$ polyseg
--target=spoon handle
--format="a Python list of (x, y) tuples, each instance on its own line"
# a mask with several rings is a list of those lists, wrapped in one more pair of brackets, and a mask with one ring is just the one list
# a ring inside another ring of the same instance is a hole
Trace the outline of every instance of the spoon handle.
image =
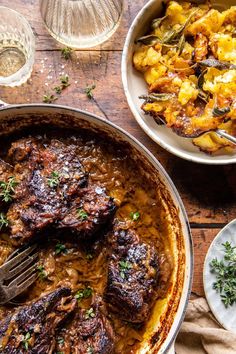
[(225, 138), (229, 140), (231, 142), (236, 145), (236, 137), (234, 137), (223, 130), (219, 129), (218, 128), (215, 132), (220, 136)]

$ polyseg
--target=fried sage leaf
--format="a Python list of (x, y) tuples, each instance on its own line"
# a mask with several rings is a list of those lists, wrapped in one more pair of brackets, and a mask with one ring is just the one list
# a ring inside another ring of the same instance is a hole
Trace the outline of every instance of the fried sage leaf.
[(191, 20), (191, 19), (198, 10), (197, 8), (196, 10), (191, 13), (184, 24), (180, 26), (177, 30), (171, 29), (170, 31), (166, 32), (162, 39), (162, 43), (169, 43), (175, 40), (179, 40), (179, 39), (183, 33), (183, 32), (188, 25)]
[(158, 28), (162, 22), (162, 21), (168, 17), (168, 15), (166, 15), (160, 18), (157, 18), (153, 19), (152, 23), (151, 24), (151, 28), (154, 30)]
[(167, 101), (171, 99), (175, 96), (175, 94), (169, 93), (152, 93), (148, 95), (143, 95), (139, 96), (140, 99), (144, 99), (147, 102), (151, 102), (149, 103), (163, 101)]
[(209, 98), (209, 94), (204, 91), (200, 89), (199, 88), (198, 97), (199, 98), (206, 103), (208, 103)]
[(220, 107), (214, 107), (212, 113), (214, 117), (219, 117), (224, 115), (230, 112), (230, 107), (218, 108)]
[(216, 59), (207, 59), (202, 61), (201, 61), (197, 64), (199, 64), (206, 67), (212, 67), (221, 70), (232, 69), (236, 69), (236, 65), (232, 64), (228, 62), (222, 61), (220, 61)]
[(150, 35), (143, 36), (137, 39), (136, 42), (137, 43), (141, 43), (147, 45), (155, 45), (157, 43), (161, 43), (161, 41), (159, 37), (155, 35), (152, 34)]

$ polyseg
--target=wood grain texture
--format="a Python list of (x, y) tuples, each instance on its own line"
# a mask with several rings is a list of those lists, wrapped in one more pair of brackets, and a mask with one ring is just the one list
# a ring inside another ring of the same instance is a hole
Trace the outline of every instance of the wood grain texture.
[[(192, 227), (195, 253), (195, 267), (193, 292), (199, 295), (203, 295), (202, 278), (202, 268), (205, 255), (211, 241), (221, 227), (236, 217), (236, 165), (220, 166), (206, 166), (187, 162), (170, 154), (149, 139), (137, 124), (130, 111), (124, 95), (121, 80), (120, 67), (123, 44), (129, 27), (137, 12), (147, 1), (143, 0), (131, 1), (125, 1), (125, 9), (123, 19), (117, 32), (108, 42), (91, 50), (73, 52), (73, 58), (67, 61), (61, 58), (60, 46), (49, 36), (42, 23), (39, 12), (38, 0), (0, 0), (0, 5), (8, 6), (20, 12), (30, 21), (35, 33), (37, 46), (36, 59), (31, 79), (24, 85), (18, 88), (6, 88), (0, 87), (0, 99), (10, 103), (31, 103), (42, 102), (43, 95), (47, 93), (53, 93), (53, 89), (59, 82), (59, 77), (64, 74), (68, 74), (70, 78), (70, 86), (64, 90), (56, 102), (89, 111), (110, 120), (120, 126), (139, 140), (153, 153), (167, 170), (174, 182), (183, 200)], [(85, 86), (95, 83), (94, 100), (89, 100), (84, 92)]]

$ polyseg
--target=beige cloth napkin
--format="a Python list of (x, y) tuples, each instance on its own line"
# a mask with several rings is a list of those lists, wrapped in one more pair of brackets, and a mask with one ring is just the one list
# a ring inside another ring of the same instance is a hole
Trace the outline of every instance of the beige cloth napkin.
[(200, 298), (195, 300), (190, 301), (187, 310), (185, 318), (176, 341), (175, 348), (177, 354), (236, 354), (236, 334), (235, 334), (224, 329), (220, 326), (210, 311), (208, 304), (204, 298)]

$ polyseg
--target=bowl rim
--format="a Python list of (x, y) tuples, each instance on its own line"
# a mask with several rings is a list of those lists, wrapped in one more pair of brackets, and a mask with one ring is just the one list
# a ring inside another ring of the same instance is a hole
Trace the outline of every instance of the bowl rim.
[[(182, 200), (178, 191), (169, 175), (165, 169), (155, 156), (136, 138), (122, 128), (104, 118), (89, 112), (68, 106), (55, 104), (33, 103), (29, 104), (7, 104), (6, 106), (0, 107), (0, 120), (1, 118), (1, 112), (5, 112), (16, 109), (16, 110), (37, 108), (53, 110), (54, 109), (60, 109), (64, 111), (72, 112), (83, 115), (87, 118), (91, 118), (95, 121), (100, 122), (106, 126), (110, 127), (120, 134), (122, 137), (126, 138), (129, 144), (142, 151), (156, 170), (160, 172), (160, 176), (164, 178), (167, 182), (167, 188), (176, 200), (176, 204), (179, 209), (180, 223), (182, 227), (186, 258), (185, 256), (185, 272), (182, 292), (179, 301), (178, 307), (169, 331), (165, 339), (160, 348), (160, 353), (167, 353), (171, 349), (185, 316), (188, 303), (191, 293), (193, 278), (194, 259), (193, 248), (193, 243), (192, 236), (187, 214)], [(165, 344), (164, 352), (162, 348)]]
[(121, 63), (121, 74), (123, 87), (129, 107), (133, 115), (137, 122), (144, 131), (152, 140), (158, 144), (167, 151), (174, 155), (189, 161), (203, 164), (216, 165), (224, 165), (236, 163), (236, 153), (232, 158), (229, 154), (229, 158), (225, 159), (223, 158), (215, 160), (214, 159), (210, 160), (204, 158), (205, 152), (200, 152), (203, 154), (202, 157), (192, 155), (191, 153), (183, 152), (178, 149), (167, 143), (151, 130), (145, 122), (139, 112), (133, 100), (128, 87), (128, 71), (129, 59), (128, 61), (130, 47), (134, 29), (138, 26), (145, 12), (155, 3), (159, 2), (161, 0), (149, 0), (141, 9), (136, 16), (133, 21), (130, 27), (126, 37), (123, 49)]

